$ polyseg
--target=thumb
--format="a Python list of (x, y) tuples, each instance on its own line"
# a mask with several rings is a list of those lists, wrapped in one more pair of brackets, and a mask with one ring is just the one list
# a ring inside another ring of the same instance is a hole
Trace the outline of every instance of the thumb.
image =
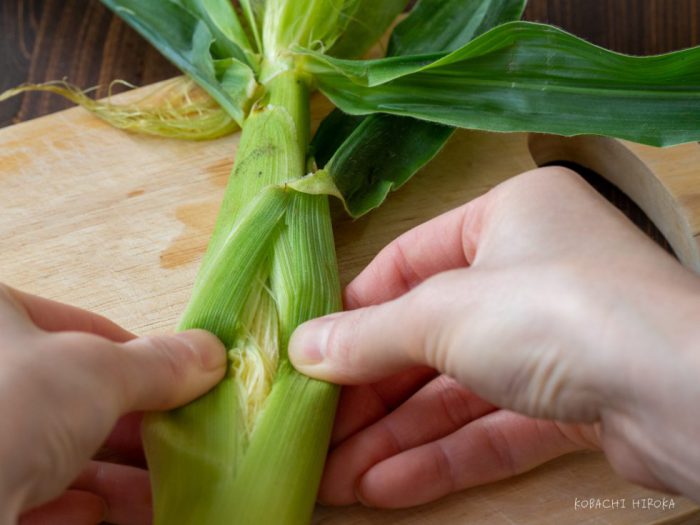
[(397, 299), (382, 304), (330, 315), (310, 321), (299, 326), (291, 337), (288, 350), (290, 359), (295, 367), (302, 373), (320, 379), (342, 384), (363, 384), (373, 382), (405, 369), (418, 365), (434, 366), (431, 355), (434, 345), (428, 340), (441, 332), (434, 320), (431, 309), (417, 300), (416, 294), (412, 292)]
[(207, 392), (224, 376), (227, 361), (225, 347), (215, 336), (208, 332), (200, 330), (192, 330), (169, 336), (158, 336), (138, 338), (123, 344), (122, 361), (126, 369), (127, 379), (124, 385), (126, 405), (123, 412), (170, 409), (187, 403)]
[[(119, 344), (95, 335), (78, 332), (46, 333), (34, 330), (27, 339), (33, 350), (25, 353), (30, 357), (19, 365), (26, 368), (23, 377), (34, 377), (36, 381), (0, 382), (0, 386), (17, 395), (0, 397), (0, 412), (17, 416), (13, 420), (16, 432), (5, 434), (13, 438), (6, 449), (24, 451), (8, 470), (12, 486), (21, 487), (25, 495), (18, 498), (24, 508), (34, 507), (58, 496), (107, 436), (119, 416), (129, 412), (170, 409), (186, 403), (203, 394), (222, 378), (226, 369), (226, 353), (223, 345), (212, 334), (202, 331), (190, 331), (171, 336), (143, 337)], [(34, 449), (43, 451), (39, 463), (26, 461)], [(37, 476), (36, 465), (51, 471), (51, 476)], [(38, 410), (38, 417), (27, 417), (23, 414)]]

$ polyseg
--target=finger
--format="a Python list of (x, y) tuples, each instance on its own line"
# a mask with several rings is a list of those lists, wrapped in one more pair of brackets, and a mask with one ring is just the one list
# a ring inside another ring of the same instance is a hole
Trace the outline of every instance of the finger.
[(377, 421), (392, 411), (437, 375), (436, 371), (427, 367), (418, 367), (392, 376), (375, 384), (346, 387), (342, 390), (333, 431), (331, 443), (334, 446), (358, 431)]
[(552, 278), (552, 285), (526, 286), (521, 282), (537, 272), (556, 273), (556, 268), (526, 268), (525, 272), (507, 272), (473, 267), (443, 273), (432, 277), (404, 296), (386, 303), (331, 315), (302, 324), (293, 334), (288, 347), (290, 360), (299, 371), (309, 376), (345, 385), (371, 383), (415, 366), (428, 366), (454, 378), (480, 396), (496, 405), (536, 417), (582, 422), (595, 422), (612, 383), (598, 373), (607, 361), (602, 353), (567, 351), (566, 341), (578, 346), (585, 335), (580, 334), (581, 317), (591, 308), (574, 293), (569, 301), (562, 300), (561, 291), (569, 286), (583, 286), (583, 282), (565, 272)]
[(171, 409), (189, 402), (202, 395), (214, 386), (224, 375), (227, 361), (225, 347), (214, 335), (201, 330), (194, 330), (171, 336), (158, 336), (135, 339), (121, 346), (124, 354), (116, 359), (123, 365), (126, 377), (117, 385), (122, 391), (126, 400), (124, 407), (125, 412), (161, 410)]
[(78, 490), (68, 490), (58, 498), (38, 508), (23, 514), (19, 521), (19, 525), (97, 525), (105, 519), (106, 513), (106, 504), (100, 497), (92, 493)]
[(39, 346), (54, 347), (56, 351), (48, 352), (45, 359), (34, 365), (36, 373), (61, 377), (57, 370), (62, 371), (64, 377), (71, 377), (73, 382), (61, 383), (51, 381), (55, 388), (80, 406), (88, 400), (92, 403), (104, 404), (103, 409), (112, 408), (115, 412), (110, 428), (114, 426), (117, 418), (125, 414), (140, 411), (167, 410), (187, 403), (202, 395), (214, 386), (224, 375), (227, 361), (225, 347), (213, 334), (202, 330), (191, 330), (170, 336), (153, 336), (138, 338), (122, 344), (115, 344), (99, 337), (72, 332), (47, 335)]
[(224, 346), (214, 335), (201, 330), (192, 330), (169, 336), (154, 336), (135, 339), (123, 344), (116, 345), (101, 338), (72, 332), (47, 336), (45, 346), (53, 345), (58, 350), (50, 353), (42, 362), (42, 366), (51, 369), (62, 368), (65, 377), (73, 377), (73, 382), (60, 389), (64, 394), (78, 398), (71, 400), (82, 406), (87, 398), (93, 403), (104, 404), (103, 409), (112, 408), (114, 418), (109, 424), (112, 429), (118, 416), (139, 411), (166, 410), (182, 405), (195, 399), (211, 389), (223, 376), (226, 366), (226, 355)]
[(351, 309), (382, 303), (402, 295), (430, 276), (448, 270), (467, 266), (474, 260), (484, 207), (489, 198), (487, 194), (459, 208), (450, 211), (427, 222), (403, 234), (384, 248), (375, 258), (347, 287), (344, 293), (344, 301), (346, 308)]
[(114, 525), (150, 525), (152, 516), (151, 492), (148, 472), (142, 469), (124, 465), (92, 461), (83, 471), (70, 488), (93, 493), (105, 502), (107, 511), (104, 520)]
[(319, 502), (336, 505), (347, 505), (356, 501), (355, 482), (372, 466), (403, 452), (441, 438), (496, 409), (493, 405), (476, 396), (446, 376), (440, 376), (427, 385), (393, 412), (341, 444), (329, 455), (319, 493)]
[(553, 422), (528, 418), (508, 411), (498, 411), (472, 422), (449, 436), (394, 456), (372, 467), (359, 479), (356, 488), (358, 499), (369, 506), (387, 508), (399, 508), (423, 504), (464, 489), (493, 482), (520, 474), (562, 455), (585, 448), (585, 440), (572, 439), (571, 435), (578, 431), (565, 432)]
[(64, 304), (9, 288), (6, 289), (18, 305), (20, 305), (27, 317), (39, 328), (48, 332), (73, 331), (89, 333), (103, 337), (115, 342), (125, 342), (137, 337), (103, 316), (72, 306)]
[[(601, 197), (575, 172), (559, 167), (536, 169), (513, 178), (465, 205), (450, 211), (403, 234), (383, 249), (360, 275), (349, 284), (344, 293), (344, 302), (347, 310), (385, 302), (404, 294), (429, 277), (438, 273), (471, 265), (482, 248), (482, 231), (507, 213), (517, 223), (516, 231), (522, 233), (531, 221), (532, 216), (546, 217), (540, 222), (549, 227), (547, 241), (553, 237), (553, 231), (563, 231), (564, 238), (579, 239), (568, 234), (571, 227), (590, 223), (590, 218), (615, 209)], [(525, 245), (528, 249), (525, 253), (536, 251), (541, 244), (532, 242), (530, 235), (510, 235), (506, 243), (495, 244), (500, 251), (502, 244)], [(585, 221), (571, 219), (571, 199), (562, 199), (561, 194), (574, 195), (587, 204), (577, 208), (587, 214)], [(499, 230), (505, 230), (498, 223)], [(494, 221), (494, 211), (498, 218)], [(574, 244), (574, 254), (578, 245)]]
[(145, 458), (142, 445), (141, 432), (142, 413), (138, 412), (129, 414), (120, 418), (115, 427), (94, 459), (116, 463), (122, 463), (134, 466), (145, 466)]
[(288, 346), (289, 356), (294, 366), (304, 374), (341, 384), (364, 384), (376, 382), (391, 375), (416, 366), (436, 367), (431, 353), (437, 341), (441, 347), (448, 342), (449, 320), (453, 315), (452, 310), (463, 313), (461, 308), (455, 306), (454, 285), (435, 285), (436, 280), (444, 280), (450, 273), (444, 273), (424, 283), (410, 293), (399, 298), (382, 304), (335, 314), (304, 323), (293, 333)]

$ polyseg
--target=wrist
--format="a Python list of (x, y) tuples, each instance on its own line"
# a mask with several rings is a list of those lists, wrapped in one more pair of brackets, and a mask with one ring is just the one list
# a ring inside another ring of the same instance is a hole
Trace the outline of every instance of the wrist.
[(700, 420), (697, 416), (700, 399), (700, 288), (698, 278), (688, 274), (688, 280), (645, 282), (642, 290), (629, 294), (623, 304), (624, 314), (617, 316), (618, 337), (605, 346), (614, 355), (611, 378), (602, 421), (608, 435), (623, 440), (634, 456), (639, 457), (655, 484), (698, 499), (700, 493), (700, 449), (697, 445), (697, 437), (700, 433)]
[(676, 387), (688, 388), (680, 380), (679, 369), (698, 371), (700, 364), (700, 354), (697, 350), (700, 342), (700, 279), (686, 272), (678, 265), (679, 278), (673, 279), (651, 276), (628, 275), (611, 281), (595, 281), (584, 277), (576, 288), (580, 307), (570, 328), (587, 356), (584, 360), (588, 386), (601, 393), (601, 408), (608, 410), (633, 411), (641, 404), (647, 406), (654, 401), (671, 394)]

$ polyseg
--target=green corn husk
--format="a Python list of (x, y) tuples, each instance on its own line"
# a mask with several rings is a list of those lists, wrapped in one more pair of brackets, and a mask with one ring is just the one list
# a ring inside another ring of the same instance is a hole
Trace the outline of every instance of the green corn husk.
[(256, 2), (241, 2), (259, 50), (260, 62), (253, 64), (265, 96), (254, 102), (244, 121), (235, 165), (228, 184), (216, 226), (179, 329), (200, 328), (216, 333), (229, 350), (229, 370), (224, 380), (211, 392), (185, 407), (170, 412), (149, 415), (144, 422), (144, 444), (151, 472), (156, 525), (187, 524), (305, 524), (310, 520), (330, 438), (339, 387), (311, 379), (296, 372), (287, 358), (287, 343), (294, 329), (306, 320), (339, 310), (342, 303), (327, 195), (303, 194), (294, 189), (306, 173), (310, 128), (310, 77), (299, 70), (288, 48), (298, 44), (330, 47), (341, 32), (358, 0), (335, 2), (321, 0), (304, 3), (313, 7), (299, 24), (299, 5), (285, 0), (268, 0), (262, 18)]
[(229, 349), (229, 368), (226, 378), (211, 392), (186, 407), (171, 412), (148, 415), (144, 424), (144, 442), (153, 479), (155, 524), (288, 524), (309, 523), (328, 445), (339, 388), (299, 375), (286, 358), (286, 345), (293, 329), (303, 321), (338, 310), (342, 304), (327, 197), (298, 193), (285, 184), (304, 176), (309, 130), (309, 92), (304, 78), (292, 69), (278, 75), (268, 84), (269, 98), (253, 110), (244, 125), (237, 158), (223, 202), (220, 217), (179, 329), (200, 328), (214, 332)]

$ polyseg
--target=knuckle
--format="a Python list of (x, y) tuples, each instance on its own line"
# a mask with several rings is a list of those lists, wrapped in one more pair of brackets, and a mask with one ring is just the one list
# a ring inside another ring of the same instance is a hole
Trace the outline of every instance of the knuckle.
[(449, 357), (453, 350), (454, 338), (450, 313), (455, 307), (454, 291), (455, 287), (455, 273), (462, 270), (452, 270), (431, 277), (410, 293), (401, 298), (406, 328), (406, 332), (413, 336), (407, 339), (413, 342), (407, 348), (410, 359), (417, 363), (424, 363), (441, 371), (445, 372), (449, 363)]
[(362, 299), (362, 295), (354, 281), (345, 288), (343, 295), (343, 301), (345, 308), (350, 310), (355, 309), (361, 307), (363, 303)]
[(560, 198), (562, 190), (569, 192), (585, 188), (586, 184), (579, 174), (568, 168), (561, 166), (549, 166), (533, 169), (511, 179), (498, 188), (500, 196), (507, 199), (512, 199), (520, 201), (524, 192), (539, 194), (545, 196), (555, 194)]
[(439, 440), (433, 443), (433, 452), (432, 457), (433, 463), (433, 467), (436, 473), (436, 479), (441, 480), (441, 483), (445, 484), (445, 491), (450, 494), (463, 488), (458, 482), (458, 477), (455, 470), (453, 460), (450, 454)]
[(416, 240), (416, 230), (412, 230), (395, 240), (388, 248), (388, 258), (394, 269), (393, 274), (399, 277), (405, 290), (409, 290), (415, 287), (417, 283), (421, 282), (421, 275), (415, 268), (412, 263), (412, 258), (409, 253)]
[(447, 376), (440, 376), (436, 381), (437, 395), (440, 406), (451, 423), (453, 427), (457, 428), (474, 419), (475, 414), (471, 402), (474, 398), (469, 391), (464, 388), (455, 380)]
[(524, 176), (528, 183), (536, 182), (540, 183), (544, 183), (548, 185), (553, 184), (569, 183), (580, 180), (580, 176), (574, 171), (563, 166), (554, 165), (545, 167), (538, 168), (525, 173)]
[(52, 347), (46, 351), (64, 360), (69, 360), (82, 367), (86, 367), (93, 371), (102, 370), (107, 370), (114, 365), (115, 356), (113, 345), (101, 337), (80, 332), (62, 332), (60, 333), (47, 333), (42, 337), (39, 344), (43, 347)]
[[(186, 384), (188, 377), (188, 369), (194, 357), (185, 343), (170, 341), (163, 337), (157, 336), (146, 336), (135, 343), (136, 348), (132, 348), (129, 371), (126, 375), (127, 383), (124, 390), (127, 396), (126, 405), (129, 410), (136, 409), (141, 409), (146, 405), (150, 407), (169, 407), (177, 401), (178, 387)], [(127, 343), (127, 349), (134, 343)]]
[(146, 339), (149, 345), (157, 357), (158, 363), (157, 362), (158, 371), (167, 377), (172, 383), (177, 384), (185, 380), (189, 368), (196, 364), (196, 356), (190, 347), (183, 342), (173, 340), (157, 336), (151, 336)]
[(513, 454), (513, 449), (507, 437), (499, 427), (497, 423), (489, 423), (484, 425), (485, 438), (485, 442), (494, 462), (496, 472), (502, 473), (500, 477), (513, 477), (519, 473), (518, 465)]
[(386, 457), (394, 456), (402, 452), (407, 449), (407, 445), (401, 435), (401, 433), (396, 431), (385, 417), (377, 423), (374, 438)]
[(362, 328), (363, 320), (366, 314), (364, 310), (359, 310), (349, 315), (342, 321), (333, 323), (329, 330), (326, 349), (327, 355), (332, 361), (340, 363), (344, 366), (351, 367), (358, 359), (358, 354), (357, 335)]
[(538, 426), (540, 435), (545, 436), (545, 430), (543, 430), (543, 425), (551, 425), (563, 441), (565, 445), (571, 446), (573, 450), (583, 449), (600, 451), (600, 440), (598, 435), (599, 423), (592, 425), (566, 423), (555, 421), (538, 420)]
[(462, 209), (461, 228), (461, 242), (463, 254), (467, 266), (471, 266), (475, 264), (479, 250), (480, 240), (485, 221), (485, 217), (488, 215), (489, 207), (484, 205), (489, 199), (481, 198), (470, 202), (464, 205)]
[[(115, 416), (126, 403), (130, 384), (130, 370), (124, 359), (124, 355), (119, 348), (109, 341), (97, 336), (80, 332), (66, 332), (58, 334), (50, 334), (47, 338), (48, 344), (57, 346), (52, 351), (58, 358), (72, 362), (72, 366), (84, 371), (86, 376), (94, 379), (94, 388), (104, 390), (103, 400), (105, 401), (105, 407), (109, 406), (111, 410), (105, 410), (105, 417)], [(101, 387), (103, 380), (113, 387), (108, 390)]]

